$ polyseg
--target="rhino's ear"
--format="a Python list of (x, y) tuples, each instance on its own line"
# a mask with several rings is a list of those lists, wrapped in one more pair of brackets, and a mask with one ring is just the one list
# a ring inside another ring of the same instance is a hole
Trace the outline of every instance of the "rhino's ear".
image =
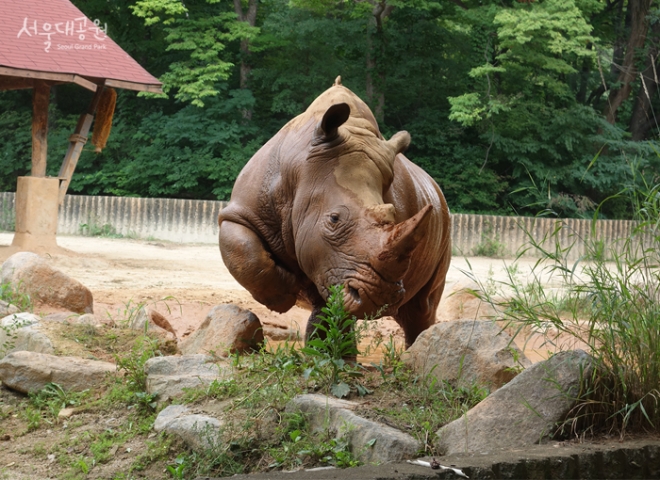
[(330, 106), (325, 113), (321, 121), (317, 131), (317, 134), (322, 141), (327, 141), (332, 140), (337, 137), (339, 127), (346, 122), (350, 115), (350, 107), (345, 103), (341, 103)]
[(399, 131), (391, 137), (388, 143), (394, 149), (396, 153), (401, 153), (405, 152), (408, 148), (411, 142), (411, 138), (410, 134), (406, 131)]

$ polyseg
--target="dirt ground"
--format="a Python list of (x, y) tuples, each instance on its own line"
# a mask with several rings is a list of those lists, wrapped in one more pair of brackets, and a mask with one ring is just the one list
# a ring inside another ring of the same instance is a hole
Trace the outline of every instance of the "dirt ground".
[[(169, 319), (179, 339), (196, 330), (214, 304), (233, 303), (253, 311), (265, 325), (304, 330), (309, 312), (296, 306), (284, 315), (272, 312), (258, 303), (230, 275), (223, 263), (217, 245), (209, 244), (178, 244), (172, 242), (74, 236), (58, 236), (58, 243), (66, 252), (50, 255), (52, 265), (79, 281), (93, 292), (94, 300), (94, 311), (99, 322), (119, 318), (128, 310), (142, 304), (155, 308)], [(483, 282), (505, 280), (507, 275), (506, 267), (513, 261), (480, 257), (454, 257), (448, 273), (445, 297), (458, 285), (466, 284), (469, 280), (464, 271), (470, 271)], [(387, 337), (391, 333), (397, 334), (402, 342), (402, 333), (392, 318), (378, 321), (376, 330)], [(10, 247), (13, 233), (0, 233), (0, 263), (13, 253)], [(443, 303), (438, 313), (439, 320), (450, 320), (457, 315), (456, 306)], [(532, 258), (518, 261), (518, 275), (527, 275), (535, 262)], [(42, 307), (38, 313), (49, 313), (49, 308)]]
[[(180, 339), (196, 330), (212, 306), (224, 303), (234, 303), (253, 311), (264, 324), (303, 330), (309, 313), (296, 307), (285, 314), (272, 313), (258, 303), (230, 276), (223, 263), (217, 245), (199, 244), (177, 244), (169, 242), (91, 237), (60, 236), (57, 241), (66, 252), (50, 255), (52, 265), (86, 285), (93, 292), (95, 316), (100, 323), (111, 324), (139, 305), (148, 305), (166, 315)], [(65, 455), (75, 460), (89, 454), (85, 439), (94, 431), (108, 431), (127, 421), (127, 411), (101, 415), (82, 412), (74, 416), (74, 420), (61, 422), (25, 435), (0, 434), (0, 479), (36, 480), (46, 478), (134, 478), (116, 475), (129, 467), (138, 456), (148, 452), (148, 447), (136, 437), (112, 452), (113, 460), (105, 464), (95, 466), (92, 473), (78, 476), (62, 476), (67, 470), (58, 464), (53, 453), (60, 442)], [(468, 271), (485, 283), (507, 279), (513, 261), (478, 257), (470, 258), (454, 257), (448, 274), (446, 293), (469, 283)], [(9, 423), (0, 426), (0, 432), (12, 432), (12, 425), (21, 425), (12, 410), (22, 396), (0, 387), (0, 404)], [(438, 321), (446, 321), (461, 315), (468, 318), (475, 312), (463, 311), (466, 301), (455, 296), (443, 299), (438, 315)], [(396, 333), (402, 343), (401, 333), (393, 319), (384, 319), (377, 322), (376, 330), (382, 334)], [(9, 247), (14, 234), (0, 232), (0, 263), (13, 253)], [(517, 277), (523, 282), (535, 263), (534, 259), (523, 259), (515, 267)], [(161, 463), (141, 473), (139, 478), (169, 478)], [(539, 345), (527, 344), (525, 352), (533, 362), (543, 357)], [(47, 314), (53, 310), (40, 306), (36, 313)], [(547, 288), (559, 287), (548, 279)]]

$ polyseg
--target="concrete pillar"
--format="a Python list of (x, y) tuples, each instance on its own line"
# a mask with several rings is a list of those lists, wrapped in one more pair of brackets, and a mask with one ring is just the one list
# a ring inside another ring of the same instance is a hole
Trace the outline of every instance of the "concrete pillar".
[(59, 250), (56, 240), (58, 219), (59, 193), (59, 179), (43, 177), (18, 177), (17, 188), (15, 199), (16, 218), (15, 227), (15, 234), (11, 246), (18, 249), (39, 252)]

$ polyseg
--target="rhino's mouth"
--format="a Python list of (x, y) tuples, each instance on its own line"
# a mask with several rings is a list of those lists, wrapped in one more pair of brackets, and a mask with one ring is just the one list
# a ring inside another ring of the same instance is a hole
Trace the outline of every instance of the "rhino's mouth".
[(370, 316), (379, 316), (395, 314), (403, 298), (405, 292), (402, 281), (381, 283), (376, 285), (361, 283), (356, 284), (354, 280), (350, 280), (345, 284), (344, 291), (344, 299), (345, 307), (350, 313), (359, 317)]
[[(343, 285), (343, 299), (346, 310), (351, 314), (361, 318), (378, 314), (378, 316), (395, 314), (404, 296), (405, 292), (402, 281), (392, 282), (385, 280), (373, 270), (369, 268), (369, 272), (352, 272), (352, 275), (331, 276), (327, 285)], [(330, 292), (323, 282), (318, 290), (326, 300)]]

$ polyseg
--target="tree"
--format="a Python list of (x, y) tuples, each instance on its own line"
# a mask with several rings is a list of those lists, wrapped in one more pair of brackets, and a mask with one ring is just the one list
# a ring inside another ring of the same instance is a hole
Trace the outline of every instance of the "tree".
[(625, 30), (627, 37), (624, 56), (620, 65), (616, 63), (617, 59), (613, 58), (612, 67), (618, 71), (618, 75), (614, 84), (611, 88), (604, 114), (607, 121), (611, 124), (615, 123), (618, 110), (632, 92), (633, 84), (637, 77), (638, 71), (636, 66), (638, 59), (639, 50), (644, 47), (649, 27), (648, 17), (652, 0), (628, 0), (627, 5)]

